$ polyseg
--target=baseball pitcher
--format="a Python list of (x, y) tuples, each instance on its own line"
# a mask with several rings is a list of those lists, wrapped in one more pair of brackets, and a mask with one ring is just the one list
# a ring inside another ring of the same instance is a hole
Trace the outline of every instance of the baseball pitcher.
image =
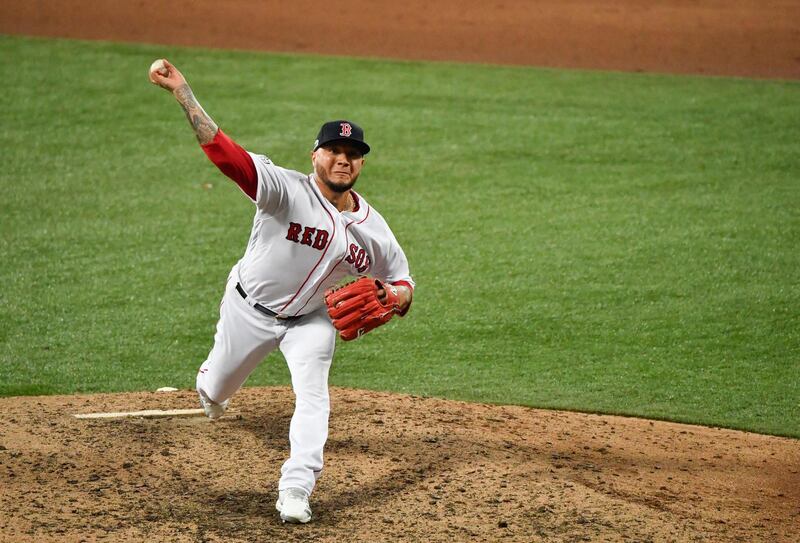
[[(223, 173), (234, 181), (255, 206), (251, 235), (243, 256), (231, 269), (222, 301), (213, 347), (198, 371), (196, 386), (205, 414), (213, 420), (223, 415), (230, 399), (260, 362), (276, 348), (284, 354), (291, 376), (296, 405), (289, 429), (290, 453), (281, 470), (276, 507), (283, 522), (309, 523), (312, 515), (308, 500), (323, 469), (323, 450), (328, 434), (329, 401), (328, 378), (337, 332), (343, 340), (352, 340), (387, 322), (395, 315), (405, 315), (411, 303), (414, 286), (406, 256), (382, 216), (354, 188), (370, 148), (359, 125), (344, 119), (322, 124), (310, 155), (313, 172), (307, 174), (278, 167), (266, 156), (247, 152), (224, 133), (202, 108), (180, 71), (164, 59), (154, 62), (149, 71), (150, 81), (172, 93), (183, 109), (205, 154)], [(350, 276), (360, 278), (342, 287), (335, 288)]]

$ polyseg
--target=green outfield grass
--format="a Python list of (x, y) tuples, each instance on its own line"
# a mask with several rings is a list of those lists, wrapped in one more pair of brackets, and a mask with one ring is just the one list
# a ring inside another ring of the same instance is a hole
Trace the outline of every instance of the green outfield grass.
[[(146, 81), (150, 61), (165, 55), (184, 71), (202, 104), (225, 130), (250, 150), (267, 153), (278, 165), (308, 171), (310, 145), (322, 121), (345, 116), (363, 125), (373, 150), (357, 187), (388, 220), (409, 257), (418, 287), (410, 315), (338, 350), (331, 376), (332, 384), (469, 400), (625, 414), (715, 425), (800, 437), (800, 84), (793, 82), (571, 71), (285, 55), (1, 37), (0, 120), (0, 365), (0, 396), (149, 389), (167, 385), (189, 388), (211, 344), (224, 279), (248, 242), (252, 204), (206, 160), (175, 100)], [(248, 385), (288, 383), (288, 373), (277, 355), (257, 369)]]

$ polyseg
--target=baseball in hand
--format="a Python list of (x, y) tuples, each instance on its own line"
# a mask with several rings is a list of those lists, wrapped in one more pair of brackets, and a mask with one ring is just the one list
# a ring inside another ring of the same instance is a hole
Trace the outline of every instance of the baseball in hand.
[(164, 77), (167, 77), (169, 73), (168, 69), (164, 63), (164, 59), (158, 59), (152, 63), (150, 67), (149, 72), (151, 74), (155, 72)]

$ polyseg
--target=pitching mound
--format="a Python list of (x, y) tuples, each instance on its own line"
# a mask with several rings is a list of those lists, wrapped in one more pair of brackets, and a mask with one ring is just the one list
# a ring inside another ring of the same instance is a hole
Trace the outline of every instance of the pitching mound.
[(279, 470), (288, 449), (287, 431), (294, 400), (287, 388), (247, 388), (235, 396), (231, 415), (215, 423), (200, 417), (110, 420), (77, 420), (74, 413), (197, 408), (193, 392), (13, 398), (0, 399), (3, 418), (0, 424), (0, 541), (144, 541), (348, 541), (800, 541), (800, 453), (797, 441), (740, 432), (625, 418), (466, 403), (343, 389), (332, 389), (333, 409), (325, 472), (312, 498), (315, 520), (306, 526), (282, 525), (274, 508)]

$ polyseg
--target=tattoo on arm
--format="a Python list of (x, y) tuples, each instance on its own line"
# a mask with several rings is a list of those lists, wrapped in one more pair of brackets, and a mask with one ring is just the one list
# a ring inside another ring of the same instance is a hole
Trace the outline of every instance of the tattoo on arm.
[(212, 119), (207, 114), (194, 96), (192, 91), (187, 83), (174, 90), (174, 96), (181, 106), (194, 130), (196, 136), (200, 144), (206, 144), (211, 142), (218, 131), (218, 127)]

